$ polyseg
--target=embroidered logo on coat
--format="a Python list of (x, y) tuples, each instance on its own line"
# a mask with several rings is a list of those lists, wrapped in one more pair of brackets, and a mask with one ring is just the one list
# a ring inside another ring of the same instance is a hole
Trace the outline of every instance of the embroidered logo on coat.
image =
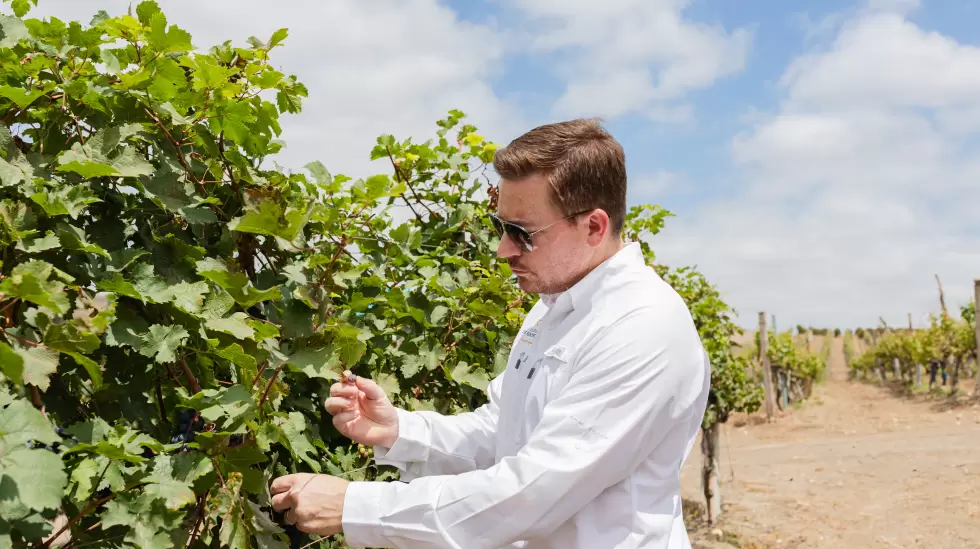
[(554, 345), (545, 352), (545, 356), (553, 357), (560, 360), (564, 360), (564, 356), (567, 350), (567, 348), (563, 345)]
[(520, 342), (530, 344), (535, 339), (539, 332), (538, 327), (540, 319), (535, 325), (527, 328), (521, 332), (520, 337)]

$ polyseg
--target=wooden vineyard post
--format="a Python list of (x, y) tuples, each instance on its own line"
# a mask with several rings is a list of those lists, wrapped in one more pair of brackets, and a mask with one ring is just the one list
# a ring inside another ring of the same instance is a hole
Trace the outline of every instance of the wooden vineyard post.
[[(950, 396), (955, 397), (958, 391), (959, 371), (962, 364), (958, 358), (954, 358), (952, 364), (948, 363), (949, 358), (948, 353), (948, 349), (941, 348), (942, 357), (941, 359), (946, 366), (952, 366), (952, 370), (948, 378), (950, 383)], [(941, 307), (943, 319), (945, 320), (949, 318), (949, 314), (945, 303), (943, 287), (939, 275), (935, 274), (937, 282), (939, 294), (939, 299)], [(942, 382), (945, 386), (946, 381)]]
[[(922, 365), (916, 361), (913, 366), (914, 366), (914, 376), (913, 387), (918, 389), (921, 385), (922, 377)], [(910, 337), (914, 336), (914, 330), (911, 311), (908, 314), (908, 328)]]
[(721, 424), (716, 422), (706, 429), (703, 429), (701, 443), (702, 467), (702, 491), (705, 498), (707, 513), (707, 521), (711, 526), (716, 523), (722, 512), (719, 476), (721, 469), (719, 435), (721, 428)]
[(759, 358), (763, 369), (764, 393), (764, 403), (767, 420), (771, 420), (774, 412), (773, 388), (771, 367), (768, 355), (768, 336), (766, 324), (766, 316), (765, 312), (759, 312), (759, 328), (760, 354)]
[(784, 410), (788, 409), (789, 402), (788, 393), (788, 388), (787, 373), (785, 370), (781, 370), (779, 374), (779, 379), (780, 391), (782, 403), (782, 409)]
[(976, 358), (976, 362), (977, 370), (975, 374), (975, 382), (974, 395), (980, 395), (980, 278), (974, 280), (974, 300), (976, 316), (975, 317), (975, 337), (977, 345)]

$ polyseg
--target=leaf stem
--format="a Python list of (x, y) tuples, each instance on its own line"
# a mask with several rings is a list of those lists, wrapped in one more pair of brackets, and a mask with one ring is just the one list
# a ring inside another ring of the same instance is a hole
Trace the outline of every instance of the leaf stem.
[(28, 384), (32, 397), (32, 402), (35, 407), (39, 409), (46, 418), (45, 406), (41, 398), (39, 388), (33, 384)]
[(155, 392), (158, 404), (160, 416), (161, 420), (164, 424), (169, 426), (169, 422), (166, 416), (164, 405), (161, 385), (159, 371), (155, 376)]
[(285, 360), (284, 362), (277, 367), (270, 378), (266, 386), (262, 396), (258, 404), (258, 408), (261, 409), (268, 396), (270, 390), (273, 384), (278, 376), (280, 372), (286, 364)]
[(322, 536), (317, 539), (301, 547), (300, 549), (307, 549), (312, 546), (319, 543), (325, 539), (330, 536)]
[(188, 175), (195, 184), (202, 196), (206, 197), (208, 196), (200, 180), (198, 180), (184, 158), (179, 144), (157, 115), (149, 108), (144, 105), (144, 110), (154, 121), (161, 130), (162, 130), (173, 147), (177, 156), (178, 161), (185, 170)]
[(187, 378), (192, 390), (192, 394), (198, 394), (201, 390), (200, 386), (197, 379), (191, 371), (184, 357), (181, 357), (179, 362), (184, 374)]
[(224, 133), (222, 130), (217, 139), (218, 152), (227, 175), (232, 183), (234, 191), (239, 200), (240, 207), (244, 208), (245, 205), (243, 196), (238, 181), (233, 174), (232, 167), (225, 156)]
[(5, 335), (11, 337), (16, 340), (22, 343), (35, 347), (39, 347), (46, 348), (43, 344), (31, 341), (10, 333), (9, 332), (4, 334)]
[(98, 500), (91, 502), (76, 515), (64, 526), (41, 545), (41, 549), (46, 548), (66, 530), (75, 524), (94, 509), (103, 504), (115, 498), (120, 493), (132, 490), (148, 483), (140, 483), (124, 490), (112, 493)]
[[(402, 173), (399, 166), (395, 161), (389, 147), (386, 146), (387, 155), (393, 167), (397, 181), (405, 183), (418, 203), (422, 206), (429, 212), (430, 216), (435, 216), (434, 212), (423, 202), (410, 182)], [(422, 218), (409, 201), (403, 195), (403, 199), (415, 215), (417, 219), (421, 222)]]
[(262, 372), (263, 373), (269, 362), (270, 361), (265, 361), (259, 368), (252, 383), (252, 388), (254, 389), (258, 381), (261, 377)]
[(205, 516), (204, 509), (207, 499), (210, 493), (210, 488), (205, 494), (200, 497), (198, 504), (198, 517), (196, 521), (190, 537), (188, 541), (187, 548), (191, 548), (199, 533), (199, 528)]

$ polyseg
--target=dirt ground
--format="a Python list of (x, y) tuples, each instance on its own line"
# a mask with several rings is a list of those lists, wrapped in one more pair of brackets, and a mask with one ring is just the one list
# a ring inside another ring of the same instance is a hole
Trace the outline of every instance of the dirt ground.
[[(848, 382), (840, 338), (833, 342), (829, 380), (816, 388), (811, 400), (780, 414), (767, 425), (762, 414), (732, 419), (721, 434), (722, 459), (723, 520), (714, 528), (706, 528), (693, 517), (689, 525), (697, 547), (802, 548), (980, 549), (980, 404), (950, 406), (947, 397), (926, 395), (909, 397), (887, 387), (859, 381)], [(700, 494), (700, 450), (696, 446), (682, 474), (683, 497), (695, 506), (704, 500)], [(972, 380), (961, 382), (961, 394), (970, 394), (975, 386)], [(724, 536), (730, 544), (711, 541)]]

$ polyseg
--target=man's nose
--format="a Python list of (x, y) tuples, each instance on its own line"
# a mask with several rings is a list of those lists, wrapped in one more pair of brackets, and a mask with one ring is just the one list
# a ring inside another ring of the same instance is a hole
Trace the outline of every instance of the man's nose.
[(506, 232), (504, 232), (500, 239), (497, 250), (497, 256), (504, 259), (508, 259), (521, 255), (521, 248), (514, 242)]

